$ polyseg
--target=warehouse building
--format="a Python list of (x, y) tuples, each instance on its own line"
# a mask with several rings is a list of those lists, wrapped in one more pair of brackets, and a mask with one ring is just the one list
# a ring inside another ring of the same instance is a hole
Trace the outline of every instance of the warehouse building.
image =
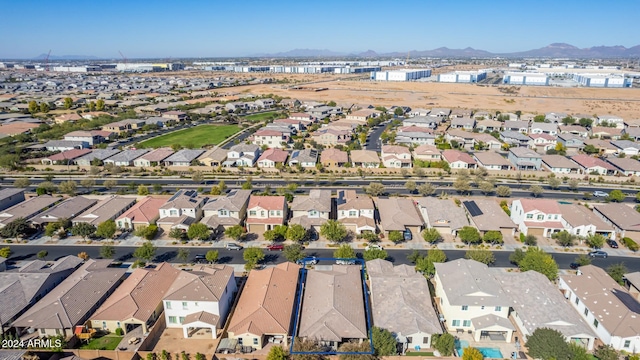
[(438, 82), (457, 83), (475, 83), (487, 78), (487, 74), (486, 70), (479, 70), (477, 71), (459, 71), (442, 74), (438, 75)]
[(609, 87), (613, 88), (632, 87), (633, 82), (633, 78), (627, 78), (623, 75), (605, 74), (592, 74), (575, 73), (573, 76), (573, 80), (577, 82), (581, 85), (587, 87)]
[(505, 73), (503, 80), (503, 84), (518, 85), (536, 85), (549, 86), (549, 78), (547, 75), (540, 73), (513, 72), (512, 72), (510, 73)]
[(380, 71), (371, 72), (371, 80), (378, 81), (410, 81), (428, 77), (432, 76), (431, 75), (431, 69), (396, 69), (398, 70)]

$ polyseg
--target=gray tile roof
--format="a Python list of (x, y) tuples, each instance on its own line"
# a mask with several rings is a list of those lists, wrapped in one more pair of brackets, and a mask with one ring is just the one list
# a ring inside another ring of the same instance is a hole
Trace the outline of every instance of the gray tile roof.
[(210, 197), (206, 204), (204, 205), (203, 210), (206, 211), (214, 211), (222, 209), (233, 211), (239, 211), (248, 203), (252, 190), (240, 190), (234, 189), (225, 195), (214, 197)]
[(308, 196), (296, 196), (290, 206), (291, 211), (302, 211), (315, 210), (327, 212), (331, 212), (331, 190), (311, 189)]
[(61, 200), (61, 198), (57, 198), (47, 195), (43, 195), (41, 196), (33, 197), (1, 212), (0, 213), (0, 225), (5, 226), (11, 222), (19, 218), (23, 218), (27, 219), (40, 213), (43, 209), (47, 208)]
[(453, 201), (448, 199), (426, 198), (418, 199), (418, 205), (425, 219), (424, 219), (428, 226), (435, 227), (448, 227), (452, 230), (456, 230), (468, 225), (469, 225), (466, 215), (463, 209), (457, 206)]
[(415, 207), (414, 203), (411, 199), (403, 198), (394, 197), (386, 199), (377, 199), (377, 206), (380, 217), (380, 224), (384, 231), (404, 231), (408, 227), (423, 226), (424, 222)]
[(96, 226), (101, 223), (108, 220), (113, 219), (121, 213), (127, 208), (132, 206), (135, 202), (135, 198), (124, 197), (120, 196), (112, 196), (100, 201), (89, 209), (84, 212), (73, 219), (73, 223), (85, 222), (90, 223)]
[(117, 149), (96, 149), (90, 153), (80, 157), (75, 160), (79, 165), (86, 163), (88, 164), (95, 159), (104, 160), (117, 154), (121, 151)]
[[(494, 199), (475, 199), (468, 201), (463, 201), (463, 206), (468, 210), (471, 221), (479, 231), (499, 231), (502, 229), (515, 229), (517, 226)], [(471, 203), (475, 203), (482, 213), (472, 217), (473, 211), (469, 211)]]
[(71, 220), (76, 216), (87, 210), (90, 207), (97, 203), (97, 199), (91, 199), (80, 196), (77, 196), (72, 198), (67, 199), (43, 212), (29, 219), (33, 224), (42, 224), (51, 222), (55, 222), (63, 218)]
[(435, 264), (437, 276), (442, 283), (445, 292), (450, 304), (456, 306), (507, 306), (509, 301), (498, 281), (496, 281), (492, 272), (486, 265), (472, 260), (462, 259), (458, 259), (450, 262)]
[(135, 150), (126, 150), (112, 156), (105, 160), (105, 162), (130, 162), (150, 151), (146, 149), (137, 149)]
[(190, 162), (192, 161), (201, 155), (204, 151), (205, 150), (194, 150), (184, 149), (175, 153), (164, 160), (166, 162)]
[(233, 268), (225, 265), (212, 265), (210, 266), (198, 266), (188, 272), (184, 271), (181, 272), (168, 290), (163, 300), (190, 301), (206, 301), (215, 302), (219, 301), (224, 293), (228, 283), (231, 281), (235, 281)]

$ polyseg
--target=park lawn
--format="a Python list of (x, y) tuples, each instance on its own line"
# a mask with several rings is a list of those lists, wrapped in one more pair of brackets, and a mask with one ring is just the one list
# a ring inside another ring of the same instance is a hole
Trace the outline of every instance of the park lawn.
[(266, 120), (270, 120), (284, 117), (282, 116), (281, 116), (279, 112), (273, 111), (275, 112), (268, 112), (256, 114), (248, 115), (244, 117), (247, 120), (253, 122), (257, 122)]
[(147, 140), (141, 143), (139, 147), (146, 148), (150, 148), (169, 147), (175, 143), (187, 148), (200, 148), (206, 145), (216, 145), (235, 133), (239, 132), (242, 129), (236, 125), (200, 125), (195, 127), (176, 131)]
[(115, 350), (118, 345), (122, 340), (124, 336), (118, 336), (114, 334), (110, 334), (97, 338), (92, 338), (88, 344), (84, 344), (80, 346), (80, 349), (97, 350)]

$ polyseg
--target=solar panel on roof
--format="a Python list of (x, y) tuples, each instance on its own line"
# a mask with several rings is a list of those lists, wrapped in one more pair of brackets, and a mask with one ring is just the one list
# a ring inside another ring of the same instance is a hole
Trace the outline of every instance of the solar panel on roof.
[(475, 201), (464, 201), (463, 203), (464, 205), (467, 209), (469, 213), (472, 217), (475, 217), (483, 214), (483, 213), (479, 208)]

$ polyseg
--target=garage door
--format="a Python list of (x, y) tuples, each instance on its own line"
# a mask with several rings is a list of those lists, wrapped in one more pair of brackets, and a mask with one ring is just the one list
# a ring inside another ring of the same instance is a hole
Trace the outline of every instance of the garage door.
[(263, 224), (249, 224), (248, 227), (248, 232), (249, 232), (260, 235), (264, 233), (265, 229), (265, 225)]
[(544, 237), (544, 228), (528, 228), (527, 233), (527, 235), (533, 235), (537, 237)]
[(514, 230), (512, 229), (501, 229), (500, 231), (505, 241), (508, 239), (510, 240), (514, 239)]

